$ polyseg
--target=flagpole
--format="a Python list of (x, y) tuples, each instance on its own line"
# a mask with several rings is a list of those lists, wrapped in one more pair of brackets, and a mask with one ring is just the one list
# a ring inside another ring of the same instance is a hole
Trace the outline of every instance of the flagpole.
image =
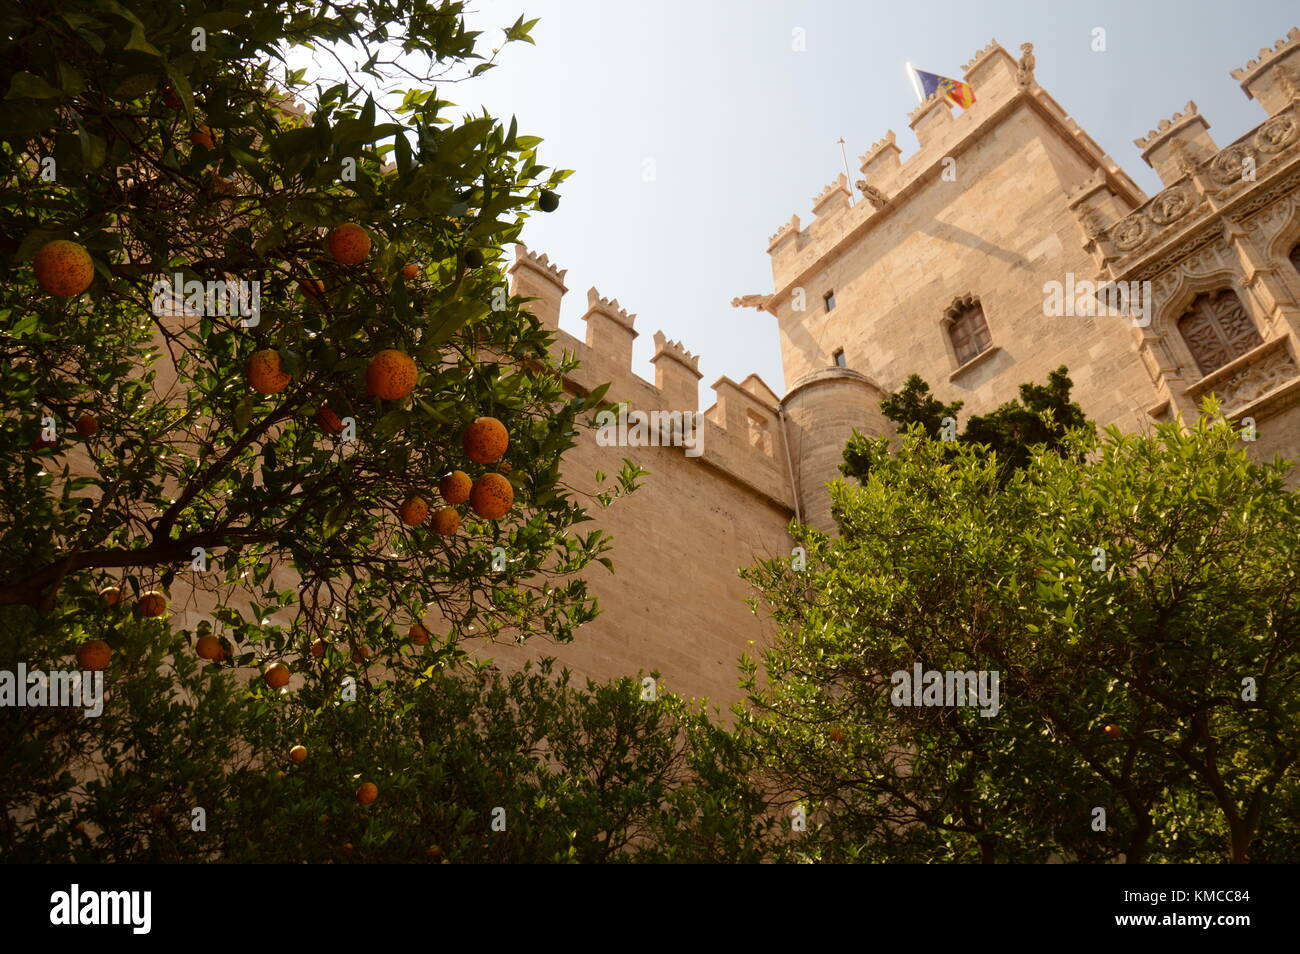
[[(841, 137), (837, 140), (841, 147), (842, 157), (843, 158), (846, 181), (851, 179), (845, 146), (845, 139)], [(850, 187), (849, 200), (850, 207), (854, 204), (852, 190)]]
[(914, 69), (910, 61), (905, 64), (915, 93), (917, 95), (919, 103), (925, 103), (925, 98), (919, 80)]

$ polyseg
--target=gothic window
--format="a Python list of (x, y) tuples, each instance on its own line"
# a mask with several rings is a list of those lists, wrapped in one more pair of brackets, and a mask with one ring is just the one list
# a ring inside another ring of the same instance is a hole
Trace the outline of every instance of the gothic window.
[(953, 304), (946, 314), (947, 331), (959, 366), (963, 365), (988, 349), (991, 345), (991, 339), (980, 301), (971, 296), (966, 296)]
[(1263, 343), (1262, 337), (1245, 311), (1236, 293), (1229, 288), (1218, 292), (1199, 295), (1178, 322), (1178, 329), (1202, 374), (1207, 375)]
[(1290, 254), (1290, 260), (1294, 268), (1300, 273), (1300, 243), (1294, 248), (1293, 248)]

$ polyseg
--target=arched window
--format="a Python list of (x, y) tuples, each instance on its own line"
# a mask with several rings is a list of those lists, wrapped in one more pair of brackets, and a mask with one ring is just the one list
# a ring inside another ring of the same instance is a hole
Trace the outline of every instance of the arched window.
[(1295, 269), (1300, 273), (1300, 243), (1292, 249), (1289, 257), (1292, 264)]
[(991, 344), (991, 340), (984, 314), (979, 300), (970, 295), (956, 301), (948, 310), (945, 317), (949, 337), (951, 341), (958, 365), (963, 365), (989, 348)]
[(1189, 309), (1178, 321), (1178, 329), (1203, 375), (1209, 374), (1262, 343), (1262, 338), (1241, 303), (1236, 293), (1229, 288), (1217, 292), (1201, 294), (1192, 303)]

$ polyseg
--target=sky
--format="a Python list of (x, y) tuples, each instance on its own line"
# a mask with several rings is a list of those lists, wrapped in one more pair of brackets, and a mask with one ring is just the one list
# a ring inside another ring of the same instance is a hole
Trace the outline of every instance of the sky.
[[(1300, 8), (1293, 1), (1128, 0), (1124, 2), (884, 2), (856, 0), (469, 0), (469, 22), (489, 50), (520, 14), (541, 19), (532, 32), (536, 45), (513, 43), (500, 50), (496, 68), (441, 93), (464, 107), (518, 118), (520, 133), (542, 137), (540, 162), (572, 171), (556, 213), (534, 215), (522, 230), (525, 244), (569, 272), (560, 327), (583, 339), (586, 292), (591, 285), (638, 316), (632, 370), (653, 382), (653, 333), (659, 329), (700, 357), (702, 409), (714, 401), (710, 386), (723, 374), (738, 382), (755, 371), (780, 395), (783, 378), (774, 316), (729, 306), (735, 296), (772, 292), (767, 240), (793, 213), (810, 222), (812, 198), (845, 169), (838, 139), (845, 138), (851, 183), (859, 177), (859, 156), (893, 128), (904, 161), (918, 148), (907, 118), (918, 103), (904, 65), (960, 79), (963, 65), (994, 38), (1016, 58), (1022, 41), (1034, 43), (1037, 80), (1149, 195), (1161, 187), (1133, 142), (1194, 99), (1221, 147), (1266, 118), (1229, 75), (1300, 24)], [(1093, 50), (1097, 27), (1104, 29), (1105, 51)]]

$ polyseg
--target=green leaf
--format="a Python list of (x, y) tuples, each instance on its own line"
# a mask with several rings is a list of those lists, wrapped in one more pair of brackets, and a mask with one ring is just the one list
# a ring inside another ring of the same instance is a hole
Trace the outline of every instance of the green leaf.
[(14, 74), (6, 99), (31, 98), (42, 99), (59, 98), (64, 95), (61, 90), (53, 86), (41, 77), (26, 71), (20, 71)]

